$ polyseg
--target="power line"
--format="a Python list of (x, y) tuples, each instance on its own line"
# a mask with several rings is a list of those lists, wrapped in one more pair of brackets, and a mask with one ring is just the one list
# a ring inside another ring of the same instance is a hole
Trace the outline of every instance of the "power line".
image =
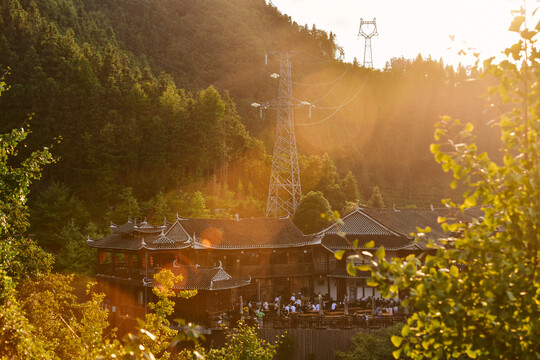
[[(366, 75), (362, 84), (358, 91), (349, 100), (344, 102), (339, 106), (336, 109), (332, 114), (321, 120), (315, 122), (309, 123), (298, 123), (295, 125), (300, 126), (308, 126), (320, 124), (330, 119), (340, 111), (343, 107), (347, 105), (351, 102), (353, 101), (363, 88), (369, 76), (369, 71)], [(316, 108), (324, 109), (325, 108), (317, 107)], [(326, 109), (330, 109), (332, 108), (328, 108)]]
[(350, 70), (351, 66), (348, 66), (344, 72), (338, 77), (330, 81), (324, 83), (314, 84), (304, 83), (296, 82), (292, 82), (293, 84), (303, 86), (309, 86), (313, 87), (326, 86), (331, 84), (337, 81), (339, 81), (344, 77), (346, 73)]

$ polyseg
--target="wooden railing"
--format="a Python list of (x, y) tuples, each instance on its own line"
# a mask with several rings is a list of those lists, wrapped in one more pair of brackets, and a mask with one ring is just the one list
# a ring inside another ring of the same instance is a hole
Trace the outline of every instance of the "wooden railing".
[(250, 276), (254, 278), (287, 277), (292, 276), (308, 276), (313, 274), (313, 263), (308, 263), (306, 264), (280, 264), (258, 265), (243, 265), (239, 266), (225, 267), (224, 270), (233, 276), (244, 278)]
[(136, 268), (127, 267), (123, 266), (108, 264), (99, 264), (97, 270), (97, 274), (116, 277), (123, 279), (139, 279), (144, 277), (144, 270)]
[[(253, 278), (262, 278), (300, 276), (323, 275), (335, 269), (336, 263), (298, 263), (294, 264), (278, 264), (256, 265), (250, 265), (230, 266), (224, 267), (224, 270), (234, 277), (246, 278), (250, 276)], [(98, 264), (97, 274), (116, 277), (122, 279), (141, 279), (148, 275), (149, 280), (155, 274), (161, 270), (161, 268), (148, 268), (147, 272), (143, 269), (129, 267), (109, 264)]]

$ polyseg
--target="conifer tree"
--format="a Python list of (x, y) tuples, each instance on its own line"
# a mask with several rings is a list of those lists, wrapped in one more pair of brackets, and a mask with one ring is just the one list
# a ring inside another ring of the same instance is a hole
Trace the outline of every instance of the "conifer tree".
[(372, 194), (369, 201), (368, 202), (368, 206), (376, 208), (384, 208), (385, 206), (383, 198), (378, 186), (375, 186), (373, 189)]

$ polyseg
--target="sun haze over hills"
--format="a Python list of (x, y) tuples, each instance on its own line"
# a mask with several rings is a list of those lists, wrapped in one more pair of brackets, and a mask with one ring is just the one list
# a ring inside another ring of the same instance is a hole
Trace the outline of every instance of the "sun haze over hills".
[(486, 112), (480, 97), (484, 84), (465, 80), (475, 76), (475, 70), (421, 57), (389, 59), (389, 67), (382, 71), (366, 69), (340, 60), (338, 43), (334, 34), (319, 29), (319, 25), (305, 27), (263, 0), (218, 1), (112, 0), (104, 2), (88, 0), (38, 1), (9, 0), (1, 3), (0, 68), (11, 68), (6, 80), (12, 88), (0, 97), (3, 133), (22, 124), (28, 113), (33, 113), (31, 141), (34, 148), (62, 139), (54, 149), (59, 162), (47, 169), (39, 186), (42, 193), (33, 203), (39, 220), (39, 204), (45, 208), (60, 193), (79, 200), (90, 215), (81, 212), (80, 227), (91, 217), (103, 222), (120, 215), (134, 197), (138, 202), (138, 214), (162, 218), (201, 200), (193, 195), (200, 189), (214, 215), (262, 216), (267, 194), (276, 115), (272, 109), (261, 113), (249, 104), (276, 98), (278, 81), (268, 76), (279, 71), (279, 63), (271, 56), (265, 65), (265, 51), (299, 51), (292, 59), (293, 96), (315, 105), (310, 111), (301, 108), (295, 112), (296, 130), (304, 192), (322, 190), (336, 210), (342, 210), (345, 201), (355, 201), (356, 191), (344, 191), (344, 178), (351, 171), (365, 200), (378, 185), (387, 204), (422, 205), (437, 203), (442, 196), (451, 194), (444, 176), (429, 152), (434, 124), (443, 113), (474, 122), (483, 137), (478, 141), (485, 149), (497, 149), (497, 139), (486, 124), (496, 113)]

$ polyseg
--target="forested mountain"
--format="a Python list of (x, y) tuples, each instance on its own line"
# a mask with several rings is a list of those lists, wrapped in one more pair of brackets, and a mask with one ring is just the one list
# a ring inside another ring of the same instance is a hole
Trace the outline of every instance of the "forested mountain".
[(0, 97), (0, 131), (24, 125), (31, 113), (28, 151), (54, 143), (53, 153), (57, 158), (56, 164), (46, 169), (44, 179), (37, 186), (32, 206), (34, 231), (56, 250), (67, 234), (59, 235), (59, 230), (85, 233), (89, 220), (102, 224), (111, 219), (119, 221), (128, 216), (146, 216), (158, 221), (175, 214), (205, 216), (262, 215), (269, 178), (275, 112), (265, 111), (263, 120), (249, 104), (269, 100), (277, 95), (277, 82), (267, 75), (279, 71), (279, 65), (271, 56), (265, 66), (264, 50), (298, 51), (293, 60), (294, 97), (313, 103), (311, 119), (306, 108), (295, 111), (304, 192), (321, 190), (336, 210), (363, 195), (367, 201), (373, 187), (378, 185), (387, 205), (427, 205), (449, 194), (446, 180), (429, 152), (434, 124), (443, 113), (474, 122), (481, 133), (480, 143), (492, 150), (497, 144), (486, 121), (495, 115), (485, 110), (479, 95), (487, 80), (468, 81), (476, 75), (469, 69), (454, 69), (431, 59), (392, 59), (384, 71), (370, 70), (339, 60), (340, 49), (331, 33), (300, 25), (263, 0), (0, 0), (0, 69), (10, 69), (5, 81), (12, 87)]

